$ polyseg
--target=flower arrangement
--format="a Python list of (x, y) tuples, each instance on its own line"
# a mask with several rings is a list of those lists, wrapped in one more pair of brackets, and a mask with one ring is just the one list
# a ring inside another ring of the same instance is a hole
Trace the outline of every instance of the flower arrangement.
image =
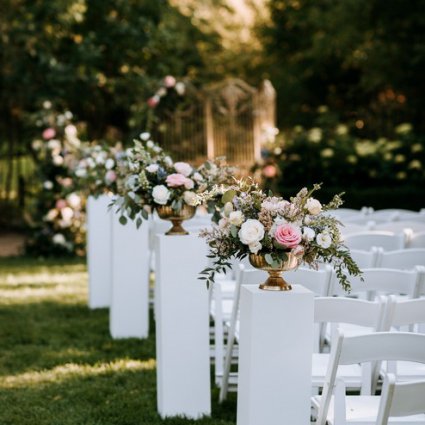
[(139, 140), (134, 140), (134, 147), (126, 151), (127, 159), (126, 164), (121, 164), (118, 170), (118, 196), (112, 203), (117, 206), (117, 212), (121, 213), (120, 221), (124, 224), (128, 221), (126, 216), (135, 221), (139, 227), (143, 219), (147, 219), (149, 214), (155, 209), (164, 206), (169, 206), (175, 213), (179, 213), (185, 206), (196, 207), (199, 203), (198, 194), (212, 188), (216, 184), (228, 183), (233, 173), (233, 169), (226, 166), (223, 159), (205, 161), (200, 167), (196, 168), (185, 162), (175, 162), (157, 144), (152, 141), (149, 133), (142, 133)]
[(166, 97), (167, 95), (174, 94), (178, 96), (184, 96), (186, 91), (186, 87), (185, 83), (181, 81), (177, 81), (175, 77), (171, 75), (167, 75), (161, 82), (160, 86), (153, 96), (151, 96), (147, 101), (148, 107), (153, 109), (157, 107), (160, 103), (162, 99)]
[(74, 170), (74, 174), (79, 186), (83, 189), (87, 196), (91, 195), (95, 197), (108, 192), (117, 193), (117, 171), (118, 163), (126, 158), (120, 143), (112, 147), (105, 145), (86, 145), (81, 148), (80, 153), (80, 159)]
[(311, 195), (321, 186), (316, 184), (311, 191), (304, 188), (289, 200), (265, 194), (252, 180), (241, 180), (231, 187), (218, 186), (211, 191), (202, 195), (203, 200), (216, 201), (217, 209), (214, 218), (216, 225), (210, 230), (201, 231), (201, 237), (205, 237), (210, 249), (210, 258), (215, 258), (213, 265), (202, 271), (201, 277), (208, 285), (214, 282), (215, 273), (223, 271), (230, 266), (229, 260), (233, 257), (241, 260), (251, 254), (261, 254), (270, 268), (277, 268), (291, 257), (297, 260), (297, 265), (304, 263), (316, 268), (319, 262), (332, 263), (342, 287), (348, 291), (350, 287), (347, 274), (357, 276), (361, 273), (358, 267), (351, 257), (349, 251), (342, 243), (337, 219), (324, 213), (339, 207), (343, 202), (337, 194), (329, 204), (323, 205)]
[(31, 214), (28, 218), (29, 225), (32, 230), (26, 245), (26, 252), (33, 255), (50, 256), (73, 255), (85, 255), (84, 224), (85, 219), (84, 204), (84, 199), (78, 194), (76, 182), (72, 171), (78, 161), (79, 150), (81, 145), (77, 127), (72, 122), (73, 114), (69, 111), (58, 113), (53, 110), (51, 103), (46, 101), (37, 116), (36, 123), (40, 130), (40, 134), (31, 142), (32, 154), (37, 164), (35, 180), (42, 182), (30, 210)]

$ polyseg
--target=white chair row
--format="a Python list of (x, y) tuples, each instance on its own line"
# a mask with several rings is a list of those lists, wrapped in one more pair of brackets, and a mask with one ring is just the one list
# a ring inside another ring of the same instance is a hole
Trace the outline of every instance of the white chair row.
[(329, 212), (333, 215), (345, 223), (351, 222), (349, 223), (365, 224), (369, 222), (379, 223), (403, 221), (409, 221), (425, 223), (425, 209), (421, 209), (419, 212), (405, 209), (387, 209), (375, 210), (370, 207), (363, 207), (359, 210), (344, 208)]
[(360, 232), (356, 231), (352, 233), (343, 234), (342, 238), (346, 246), (351, 249), (355, 249), (368, 250), (374, 246), (377, 247), (381, 247), (385, 250), (394, 250), (406, 248), (425, 248), (425, 232), (414, 233), (411, 229), (406, 229), (403, 231), (396, 232), (388, 231), (372, 231), (372, 230)]
[[(250, 284), (258, 284), (264, 277), (261, 271), (255, 270), (243, 270), (240, 274), (239, 282), (236, 286), (233, 302), (229, 302), (226, 314), (216, 311), (216, 343), (221, 340), (221, 348), (224, 340), (223, 326), (228, 328), (226, 353), (223, 360), (223, 351), (216, 352), (216, 381), (219, 386), (222, 381), (220, 396), (221, 401), (225, 398), (229, 387), (235, 389), (235, 376), (230, 373), (232, 363), (237, 352), (234, 348), (234, 344), (239, 338), (239, 293), (241, 285)], [(321, 321), (337, 323), (341, 321), (362, 327), (366, 326), (375, 331), (389, 328), (389, 318), (383, 319), (383, 303), (379, 299), (375, 301), (368, 301), (363, 299), (339, 298), (330, 297), (316, 300), (324, 305), (316, 307), (316, 311), (323, 311), (327, 320)], [(365, 272), (365, 282), (357, 281), (353, 283), (353, 293), (359, 294), (384, 293), (406, 293), (412, 296), (416, 295), (419, 277), (423, 280), (423, 275), (415, 271), (385, 270), (371, 270)], [(309, 272), (314, 278), (310, 280), (310, 287), (318, 296), (323, 296), (330, 284), (330, 277), (331, 273), (327, 270), (314, 271), (301, 269), (293, 273), (293, 277), (298, 276), (297, 283), (305, 284), (309, 282), (308, 276)], [(314, 372), (313, 386), (318, 387), (323, 380), (323, 371), (327, 356), (317, 355)], [(346, 374), (347, 377), (352, 376), (351, 385), (355, 388), (355, 380), (359, 381), (359, 373), (350, 369)], [(317, 329), (317, 335), (322, 339), (323, 331), (323, 325)], [(425, 300), (421, 300), (423, 308), (425, 314)], [(336, 305), (336, 311), (332, 310), (331, 305)], [(316, 348), (320, 346), (320, 342), (316, 341)], [(336, 316), (345, 320), (335, 320)], [(216, 290), (221, 291), (218, 283)], [(291, 283), (294, 283), (294, 279), (290, 278)], [(359, 332), (358, 328), (354, 331)]]

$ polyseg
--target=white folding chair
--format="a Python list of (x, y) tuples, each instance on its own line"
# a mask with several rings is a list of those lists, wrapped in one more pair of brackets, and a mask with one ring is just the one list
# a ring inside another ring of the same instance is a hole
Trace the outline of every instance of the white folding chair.
[[(425, 298), (402, 300), (398, 299), (394, 296), (390, 296), (387, 305), (383, 321), (385, 328), (398, 331), (403, 330), (407, 330), (411, 332), (421, 333), (425, 333), (421, 325), (425, 324)], [(381, 373), (384, 377), (388, 373), (393, 373), (397, 375), (397, 379), (402, 380), (425, 379), (425, 364), (420, 364), (402, 361), (398, 362), (390, 362), (381, 366)]]
[[(348, 324), (355, 325), (360, 328), (365, 332), (377, 332), (387, 330), (384, 326), (384, 313), (386, 305), (386, 298), (380, 297), (375, 301), (369, 301), (351, 298), (335, 297), (315, 298), (314, 323), (330, 323), (331, 341), (342, 324)], [(363, 394), (371, 394), (371, 391), (375, 384), (372, 380), (371, 376), (379, 377), (375, 370), (370, 370), (367, 376), (359, 365), (354, 364), (341, 367), (338, 372), (338, 377), (344, 379), (345, 385), (351, 389), (361, 390)], [(325, 380), (327, 367), (329, 362), (329, 353), (320, 353), (316, 352), (313, 354), (312, 371), (312, 382), (313, 388), (319, 388), (323, 386)], [(378, 366), (374, 364), (374, 369)]]
[[(381, 396), (346, 396), (344, 382), (336, 379), (339, 365), (362, 364), (362, 367), (372, 362), (381, 361), (391, 361), (402, 360), (425, 363), (425, 335), (408, 333), (381, 332), (372, 334), (349, 337), (339, 333), (333, 344), (324, 387), (321, 396), (312, 397), (312, 406), (318, 412), (316, 425), (338, 425), (359, 424), (372, 425), (377, 423), (380, 408)], [(415, 417), (411, 416), (412, 424), (425, 424), (425, 416)], [(407, 424), (410, 422), (394, 422), (390, 424)], [(335, 397), (331, 396), (335, 391)]]
[(408, 241), (407, 242), (407, 247), (410, 248), (425, 248), (425, 231), (423, 232), (415, 233), (409, 237)]
[(362, 207), (360, 210), (348, 208), (337, 208), (339, 209), (329, 211), (329, 214), (335, 217), (340, 221), (344, 221), (345, 218), (352, 217), (356, 217), (365, 216), (369, 213), (369, 209), (366, 207)]
[[(397, 418), (404, 417), (399, 423), (404, 425), (425, 423), (425, 380), (410, 382), (396, 382), (396, 377), (392, 374), (388, 374), (385, 379), (382, 392), (377, 418), (376, 425), (385, 425), (397, 423)], [(396, 419), (390, 421), (390, 417)], [(416, 417), (411, 418), (414, 414)]]
[(380, 248), (378, 256), (377, 267), (400, 269), (406, 269), (404, 270), (412, 269), (416, 266), (420, 265), (425, 266), (425, 248), (419, 248), (417, 249), (406, 249), (391, 251), (384, 251)]
[(376, 247), (381, 247), (385, 250), (390, 250), (403, 249), (405, 245), (405, 237), (403, 233), (396, 234), (391, 232), (375, 231), (364, 232), (344, 235), (344, 244), (350, 249), (368, 250), (375, 246)]

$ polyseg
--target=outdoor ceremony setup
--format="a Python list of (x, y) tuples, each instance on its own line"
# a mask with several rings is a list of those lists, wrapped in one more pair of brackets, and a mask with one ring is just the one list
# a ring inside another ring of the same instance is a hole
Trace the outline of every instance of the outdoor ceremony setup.
[(425, 425), (425, 187), (424, 66), (425, 8), (420, 0), (408, 2), (297, 0), (140, 0), (97, 2), (82, 0), (23, 1), (7, 0), (0, 14), (0, 105), (0, 419), (0, 425)]

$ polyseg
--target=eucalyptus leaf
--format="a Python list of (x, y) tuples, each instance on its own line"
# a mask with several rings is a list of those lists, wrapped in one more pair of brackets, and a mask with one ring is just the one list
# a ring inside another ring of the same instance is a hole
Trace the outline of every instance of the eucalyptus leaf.
[(273, 262), (274, 262), (273, 258), (271, 254), (266, 254), (264, 258), (265, 258), (266, 262), (270, 265), (273, 266)]
[(126, 225), (128, 220), (127, 219), (126, 217), (122, 215), (121, 217), (120, 215), (119, 222), (120, 224), (125, 225)]
[(231, 189), (229, 190), (223, 194), (222, 199), (223, 204), (225, 204), (228, 202), (232, 202), (234, 197), (235, 197), (237, 193), (235, 190)]
[(238, 229), (235, 225), (231, 225), (230, 231), (232, 236), (235, 238), (237, 237), (238, 233)]

